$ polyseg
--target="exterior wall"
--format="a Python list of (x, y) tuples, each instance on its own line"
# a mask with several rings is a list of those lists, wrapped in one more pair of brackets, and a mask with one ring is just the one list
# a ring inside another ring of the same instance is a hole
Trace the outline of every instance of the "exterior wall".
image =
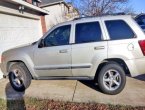
[(49, 15), (46, 15), (45, 17), (47, 30), (54, 26), (55, 25), (59, 23), (63, 22), (67, 20), (65, 15), (66, 15), (67, 12), (68, 14), (68, 8), (62, 3), (60, 4), (53, 5), (45, 7), (42, 8), (48, 11), (49, 11)]

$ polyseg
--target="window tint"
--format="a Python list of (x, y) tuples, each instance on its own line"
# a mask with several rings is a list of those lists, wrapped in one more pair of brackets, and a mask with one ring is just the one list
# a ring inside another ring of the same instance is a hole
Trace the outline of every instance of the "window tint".
[(76, 26), (76, 30), (75, 37), (76, 35), (75, 42), (78, 43), (84, 43), (91, 42), (100, 41), (101, 39), (101, 31), (100, 26), (98, 22), (93, 22), (89, 23), (85, 23), (77, 24)]
[(145, 15), (142, 15), (140, 16), (135, 19), (139, 25), (145, 25)]
[(145, 29), (145, 26), (141, 26), (142, 29)]
[(134, 36), (134, 34), (130, 27), (123, 21), (121, 20), (118, 20), (114, 21), (106, 21), (105, 23), (109, 33), (110, 37), (110, 39), (115, 40), (124, 39), (133, 38)]
[(69, 43), (70, 34), (71, 26), (69, 25), (65, 26), (62, 26), (57, 28), (48, 35), (45, 39), (45, 45), (48, 46), (53, 46), (64, 45), (68, 45)]

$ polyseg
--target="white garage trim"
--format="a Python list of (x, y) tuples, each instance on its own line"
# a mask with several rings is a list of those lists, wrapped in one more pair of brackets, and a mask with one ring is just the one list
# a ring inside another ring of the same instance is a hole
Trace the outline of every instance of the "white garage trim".
[(40, 12), (44, 14), (48, 14), (48, 11), (45, 10), (31, 4), (21, 0), (7, 0), (5, 1), (12, 2), (18, 4), (20, 4), (34, 10)]
[(1, 2), (0, 0), (0, 5), (1, 3), (0, 8), (0, 12), (3, 13), (14, 15), (24, 17), (35, 19), (40, 19), (40, 16), (26, 12), (23, 13), (23, 14), (18, 11), (19, 10), (14, 9), (9, 6), (9, 7), (4, 6), (6, 5), (10, 5), (4, 2)]

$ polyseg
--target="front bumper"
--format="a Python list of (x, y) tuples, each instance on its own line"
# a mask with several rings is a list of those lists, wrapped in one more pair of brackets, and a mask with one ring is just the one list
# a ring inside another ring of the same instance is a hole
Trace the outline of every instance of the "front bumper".
[(8, 75), (6, 65), (6, 63), (2, 62), (0, 66), (0, 67), (3, 74), (3, 78), (4, 77)]
[(3, 75), (3, 78), (7, 78), (7, 76), (5, 75)]

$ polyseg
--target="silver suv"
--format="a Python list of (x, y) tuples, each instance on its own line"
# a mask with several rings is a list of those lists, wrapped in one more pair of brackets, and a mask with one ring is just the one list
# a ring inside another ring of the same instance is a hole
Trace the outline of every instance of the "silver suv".
[(127, 15), (120, 15), (118, 16), (107, 16), (76, 19), (72, 21), (63, 23), (55, 26), (44, 35), (39, 41), (27, 46), (13, 49), (7, 51), (2, 54), (2, 70), (4, 74), (4, 77), (8, 76), (11, 84), (14, 89), (18, 91), (23, 91), (28, 88), (31, 82), (31, 79), (67, 79), (88, 80), (92, 80), (97, 83), (100, 89), (103, 93), (110, 94), (114, 95), (120, 93), (123, 89), (126, 83), (126, 74), (130, 74), (132, 76), (137, 76), (145, 73), (145, 34), (139, 26), (131, 16)]

